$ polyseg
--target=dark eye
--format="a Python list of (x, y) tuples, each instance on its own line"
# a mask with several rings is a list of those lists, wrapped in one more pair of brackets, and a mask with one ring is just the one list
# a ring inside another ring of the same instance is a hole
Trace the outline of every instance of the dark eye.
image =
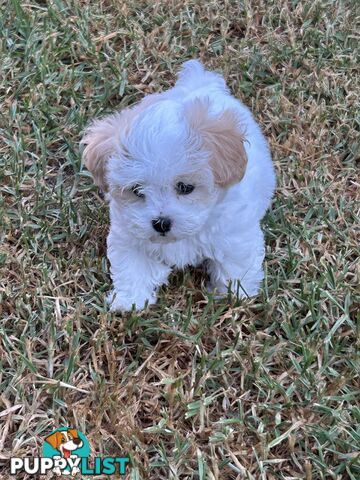
[(138, 197), (140, 198), (144, 198), (146, 196), (141, 192), (142, 186), (139, 184), (135, 184), (131, 189), (134, 194)]
[(186, 184), (182, 182), (178, 182), (176, 185), (176, 190), (178, 194), (183, 195), (187, 195), (194, 191), (194, 187), (195, 189), (194, 185), (188, 184)]

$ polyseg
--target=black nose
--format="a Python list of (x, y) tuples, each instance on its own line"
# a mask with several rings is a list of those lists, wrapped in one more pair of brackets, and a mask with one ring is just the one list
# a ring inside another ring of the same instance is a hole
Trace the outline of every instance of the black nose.
[(80, 438), (76, 437), (74, 439), (73, 437), (73, 442), (77, 445), (79, 445), (82, 441)]
[(168, 218), (164, 217), (160, 217), (153, 220), (152, 221), (152, 225), (155, 230), (156, 231), (161, 234), (164, 234), (170, 231), (171, 227), (171, 220)]

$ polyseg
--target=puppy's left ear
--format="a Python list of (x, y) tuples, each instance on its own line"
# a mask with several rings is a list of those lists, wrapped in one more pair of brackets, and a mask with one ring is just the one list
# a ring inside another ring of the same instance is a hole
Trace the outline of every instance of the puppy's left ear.
[(73, 439), (74, 438), (79, 438), (78, 431), (75, 429), (68, 429), (68, 433), (70, 433)]
[(235, 111), (230, 109), (225, 110), (219, 115), (214, 115), (209, 112), (210, 105), (208, 99), (196, 99), (186, 107), (185, 112), (186, 117), (189, 124), (201, 137), (204, 148), (210, 152), (210, 164), (212, 168), (215, 182), (219, 187), (228, 187), (233, 184), (238, 183), (244, 176), (247, 164), (247, 155), (244, 147), (245, 137)]

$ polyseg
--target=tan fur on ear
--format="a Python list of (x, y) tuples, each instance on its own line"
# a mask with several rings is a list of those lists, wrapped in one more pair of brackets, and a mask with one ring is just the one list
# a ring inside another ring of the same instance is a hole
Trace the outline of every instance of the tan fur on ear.
[(111, 155), (121, 150), (121, 135), (129, 133), (132, 123), (139, 114), (149, 106), (160, 100), (160, 95), (156, 94), (152, 94), (144, 98), (140, 103), (116, 113), (95, 121), (86, 129), (84, 136), (80, 143), (85, 146), (83, 153), (84, 163), (93, 176), (94, 183), (106, 192), (107, 188), (105, 175), (106, 171), (105, 167), (107, 161)]
[(53, 448), (58, 450), (60, 445), (61, 445), (61, 432), (56, 432), (49, 436), (44, 440), (47, 441)]
[(75, 429), (68, 429), (67, 432), (70, 433), (73, 439), (75, 438), (79, 438), (78, 431)]
[(185, 114), (191, 127), (199, 133), (202, 138), (204, 146), (211, 153), (210, 162), (214, 175), (215, 183), (222, 187), (227, 187), (240, 181), (245, 173), (247, 162), (247, 157), (244, 146), (245, 137), (241, 130), (237, 116), (234, 111), (229, 109), (224, 111), (218, 116), (211, 116), (209, 113), (209, 101), (201, 99), (196, 99), (186, 110)]

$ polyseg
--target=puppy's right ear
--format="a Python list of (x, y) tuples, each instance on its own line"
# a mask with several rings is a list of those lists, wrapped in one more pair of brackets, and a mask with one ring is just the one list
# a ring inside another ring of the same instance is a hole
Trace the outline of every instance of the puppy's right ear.
[(135, 119), (145, 110), (150, 106), (160, 101), (163, 97), (159, 94), (152, 94), (143, 98), (141, 102), (114, 114), (95, 121), (86, 129), (84, 136), (80, 143), (85, 146), (83, 153), (84, 162), (89, 171), (92, 173), (95, 184), (99, 186), (102, 190), (107, 191), (108, 187), (106, 177), (106, 163), (109, 158), (117, 152), (121, 152), (122, 146), (122, 139), (128, 135)]
[(95, 184), (100, 187), (103, 191), (107, 191), (106, 170), (106, 162), (111, 156), (120, 150), (121, 146), (120, 138), (122, 133), (127, 129), (126, 114), (126, 110), (116, 113), (95, 121), (86, 129), (84, 136), (80, 143), (85, 146), (83, 153), (83, 157), (85, 165), (92, 174)]

